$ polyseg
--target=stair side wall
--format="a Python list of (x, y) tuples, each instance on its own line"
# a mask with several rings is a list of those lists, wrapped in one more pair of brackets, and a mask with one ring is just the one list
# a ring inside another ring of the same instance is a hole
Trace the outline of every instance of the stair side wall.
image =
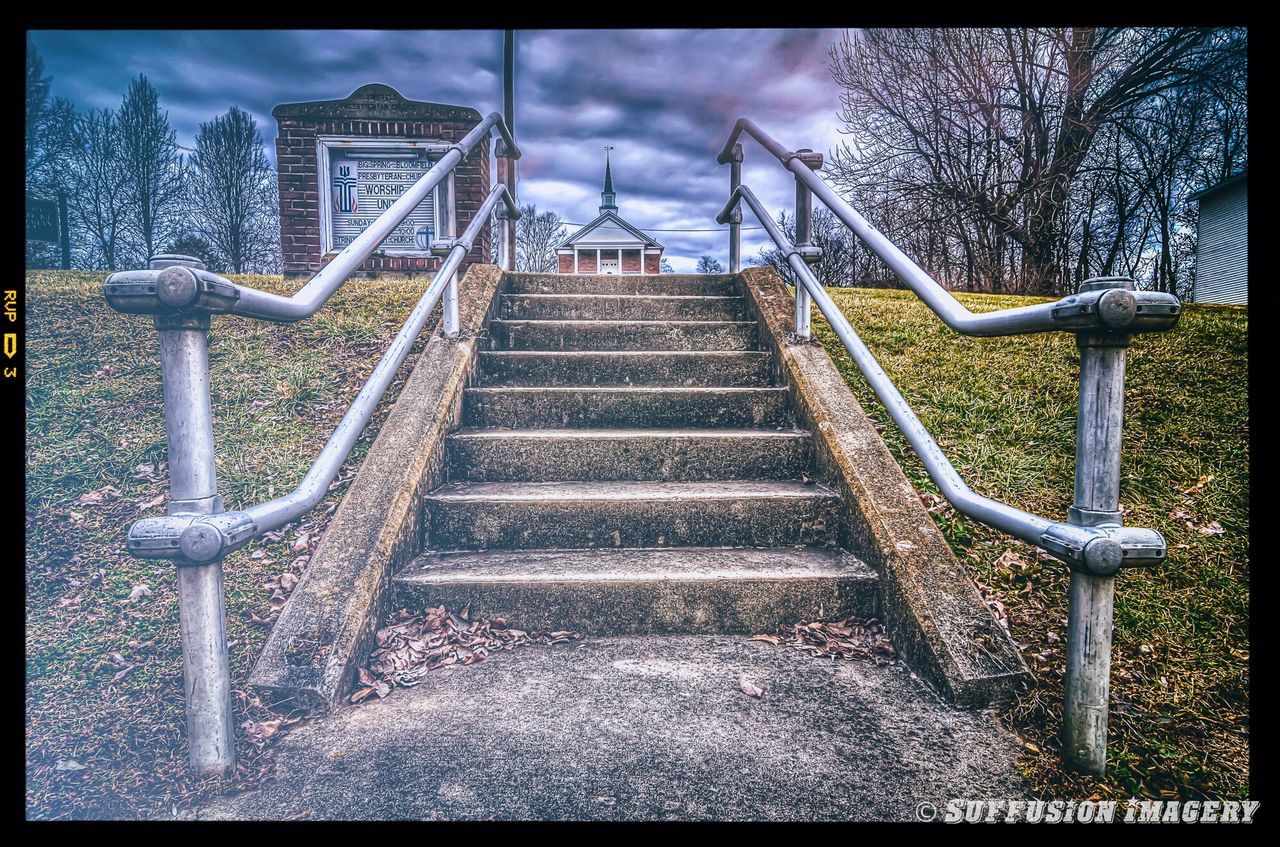
[(820, 343), (794, 343), (794, 297), (773, 268), (763, 267), (744, 270), (738, 277), (747, 297), (749, 316), (757, 319), (762, 347), (773, 350), (782, 380), (790, 389), (800, 426), (813, 432), (816, 463), (824, 482), (838, 491), (845, 506), (848, 548), (876, 568), (882, 577), (882, 608), (897, 649), (910, 666), (957, 704), (978, 707), (1004, 702), (1034, 681), (1009, 635), (986, 607), (964, 567), (958, 561), (875, 428)]
[(461, 420), (463, 390), (473, 380), (484, 327), (498, 310), (503, 272), (494, 265), (472, 265), (459, 281), (460, 338), (454, 341), (434, 332), (424, 348), (297, 587), (282, 612), (250, 676), (249, 684), (275, 701), (291, 701), (301, 707), (323, 712), (337, 705), (351, 689), (361, 661), (372, 648), (372, 639), (391, 597), (390, 577), (416, 554), (421, 531), (423, 496), (442, 482), (446, 471), (446, 437)]

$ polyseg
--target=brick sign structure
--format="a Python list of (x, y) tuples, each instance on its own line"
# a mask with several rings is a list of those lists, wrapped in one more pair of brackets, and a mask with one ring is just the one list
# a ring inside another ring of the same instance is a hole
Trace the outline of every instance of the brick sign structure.
[[(313, 275), (443, 156), (448, 148), (482, 120), (478, 111), (464, 107), (407, 100), (387, 85), (371, 84), (361, 87), (345, 99), (278, 105), (272, 113), (278, 123), (277, 149), (282, 252), (285, 277)], [(438, 269), (442, 260), (428, 254), (431, 240), (454, 237), (466, 227), (483, 200), (490, 184), (489, 140), (485, 138), (430, 196), (384, 242), (381, 249), (362, 266), (363, 271), (421, 272)], [(463, 265), (489, 261), (491, 235), (487, 226)]]

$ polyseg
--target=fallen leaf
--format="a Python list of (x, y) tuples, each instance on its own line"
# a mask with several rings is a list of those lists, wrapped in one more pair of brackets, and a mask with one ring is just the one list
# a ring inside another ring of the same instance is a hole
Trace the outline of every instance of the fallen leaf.
[(77, 761), (69, 759), (58, 759), (54, 767), (55, 771), (76, 771), (85, 770), (87, 766), (82, 764)]
[(133, 587), (127, 599), (123, 602), (127, 603), (134, 602), (143, 597), (149, 596), (153, 593), (147, 584), (140, 584)]
[(758, 698), (762, 696), (764, 692), (762, 688), (758, 687), (744, 676), (740, 676), (739, 685), (741, 691), (749, 696)]
[(163, 494), (159, 494), (149, 500), (139, 501), (138, 506), (139, 511), (145, 511), (156, 507), (162, 505), (166, 502), (167, 495)]
[(1208, 483), (1214, 479), (1214, 475), (1210, 474), (1208, 475), (1202, 475), (1197, 482), (1188, 488), (1182, 489), (1182, 493), (1195, 493), (1201, 491)]
[(84, 494), (75, 501), (75, 505), (80, 506), (93, 506), (100, 505), (108, 500), (118, 498), (123, 495), (120, 490), (112, 486), (108, 485), (98, 489)]
[(121, 680), (124, 676), (138, 666), (135, 664), (128, 664), (114, 675), (111, 680), (113, 684)]
[(283, 721), (279, 719), (260, 721), (247, 720), (244, 724), (246, 738), (252, 742), (259, 745), (263, 744), (277, 733)]
[(1225, 531), (1219, 522), (1215, 521), (1199, 528), (1198, 533), (1205, 536), (1216, 536), (1223, 535)]
[(748, 639), (748, 641), (759, 641), (766, 642), (775, 646), (776, 646), (780, 643), (780, 639), (776, 636), (770, 635), (755, 635)]
[(359, 703), (374, 693), (377, 689), (375, 687), (370, 686), (361, 689), (352, 694), (349, 701), (354, 704)]

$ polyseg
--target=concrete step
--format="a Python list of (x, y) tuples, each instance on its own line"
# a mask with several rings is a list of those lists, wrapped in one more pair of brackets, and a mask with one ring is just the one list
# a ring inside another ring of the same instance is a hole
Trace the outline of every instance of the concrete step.
[(810, 433), (798, 430), (724, 429), (578, 429), (462, 430), (448, 437), (448, 479), (455, 481), (526, 481), (531, 482), (590, 481), (797, 480), (811, 468), (812, 448)]
[(509, 387), (470, 388), (464, 391), (464, 424), (469, 427), (484, 428), (626, 427), (635, 428), (660, 427), (790, 427), (789, 391), (784, 387), (726, 388), (720, 387), (671, 388), (663, 387)]
[(766, 386), (774, 382), (771, 355), (763, 351), (483, 351), (479, 353), (483, 385), (562, 386), (624, 386), (721, 387)]
[(429, 553), (414, 560), (394, 578), (398, 607), (416, 609), (443, 605), (452, 611), (470, 607), (470, 619), (504, 617), (512, 627), (529, 630), (578, 630), (590, 635), (684, 633), (772, 633), (786, 623), (856, 615), (871, 617), (878, 615), (878, 577), (867, 564), (838, 548), (789, 547), (781, 548), (703, 548), (506, 551)]
[(701, 296), (731, 296), (739, 294), (733, 275), (588, 275), (524, 274), (508, 274), (509, 288), (506, 293), (515, 294), (613, 294)]
[(558, 321), (544, 320), (524, 321), (495, 319), (490, 322), (489, 331), (496, 349), (522, 350), (615, 351), (753, 350), (757, 348), (757, 327), (755, 322), (737, 321)]
[(835, 545), (839, 541), (840, 513), (837, 494), (821, 485), (779, 481), (682, 482), (513, 482), (449, 483), (425, 497), (425, 538), (422, 550), (635, 547)]
[(529, 294), (525, 295), (505, 295), (502, 300), (502, 318), (519, 320), (742, 320), (745, 314), (745, 300), (737, 296), (657, 296), (601, 294), (582, 295)]

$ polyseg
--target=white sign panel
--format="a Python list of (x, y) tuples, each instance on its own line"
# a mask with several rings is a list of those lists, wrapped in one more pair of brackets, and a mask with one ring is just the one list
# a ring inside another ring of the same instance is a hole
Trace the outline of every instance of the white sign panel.
[[(325, 145), (327, 164), (327, 184), (321, 195), (321, 223), (325, 236), (325, 250), (338, 251), (347, 246), (433, 166), (422, 146), (388, 142), (375, 147), (365, 144), (359, 146)], [(437, 237), (438, 225), (436, 204), (438, 189), (419, 204), (401, 224), (383, 241), (381, 250), (387, 254), (426, 255), (432, 240)]]

